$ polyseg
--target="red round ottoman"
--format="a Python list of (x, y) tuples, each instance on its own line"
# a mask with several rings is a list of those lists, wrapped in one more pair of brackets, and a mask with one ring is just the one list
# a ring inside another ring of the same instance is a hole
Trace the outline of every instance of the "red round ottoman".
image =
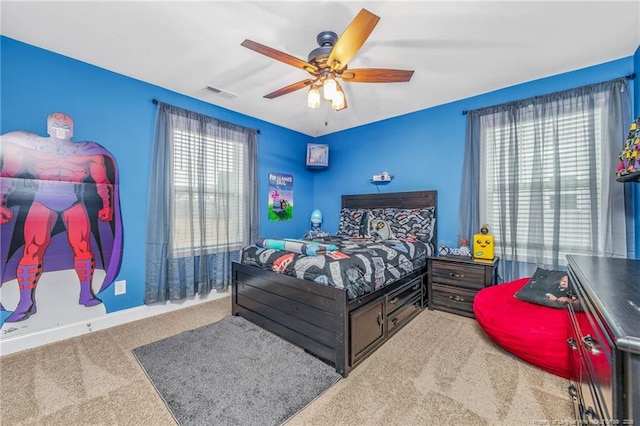
[(501, 347), (517, 356), (523, 360), (555, 375), (565, 378), (570, 378), (571, 373), (570, 358), (570, 349), (567, 343), (567, 339), (570, 335), (570, 322), (568, 312), (564, 309), (557, 309), (526, 302), (515, 298), (514, 295), (528, 282), (529, 278), (523, 278), (514, 281), (485, 288), (478, 292), (474, 300), (473, 309), (478, 322), (488, 336)]

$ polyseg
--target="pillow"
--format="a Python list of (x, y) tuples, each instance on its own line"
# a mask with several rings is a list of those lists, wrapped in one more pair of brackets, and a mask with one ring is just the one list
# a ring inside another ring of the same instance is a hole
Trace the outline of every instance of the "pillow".
[[(337, 235), (352, 237), (360, 237), (367, 231), (363, 229), (363, 219), (366, 215), (366, 209), (360, 209), (342, 208), (340, 212), (340, 220)], [(368, 227), (368, 222), (364, 220), (364, 227)]]
[(393, 232), (388, 222), (385, 220), (373, 217), (369, 220), (368, 231), (368, 236), (373, 238), (377, 240), (386, 240), (395, 239)]
[(513, 295), (518, 299), (532, 303), (555, 308), (565, 308), (567, 303), (574, 300), (577, 302), (573, 289), (569, 281), (568, 276), (566, 271), (556, 271), (537, 268), (530, 280), (517, 292)]
[(368, 209), (364, 214), (363, 223), (367, 225), (361, 228), (361, 237), (371, 238), (375, 236), (371, 233), (374, 229), (372, 224), (374, 220), (380, 220), (385, 221), (384, 214), (384, 209), (377, 208), (375, 209)]
[[(411, 238), (420, 240), (431, 244), (435, 227), (435, 208), (433, 207), (419, 209), (386, 208), (372, 209), (367, 212), (369, 216), (368, 223), (375, 219), (385, 221), (391, 229), (393, 238)], [(368, 225), (366, 233), (361, 236), (372, 237), (372, 227)]]
[(383, 219), (389, 222), (395, 238), (414, 238), (426, 242), (430, 242), (433, 236), (435, 227), (435, 207), (418, 209), (394, 209), (392, 208), (384, 209)]

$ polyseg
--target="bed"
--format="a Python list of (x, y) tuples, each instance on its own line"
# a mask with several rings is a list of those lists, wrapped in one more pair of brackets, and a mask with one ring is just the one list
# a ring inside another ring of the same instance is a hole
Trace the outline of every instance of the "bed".
[[(243, 254), (244, 261), (232, 263), (232, 312), (276, 334), (333, 365), (344, 377), (419, 313), (426, 304), (426, 258), (434, 254), (437, 239), (435, 222), (436, 212), (436, 191), (413, 191), (407, 192), (349, 195), (342, 196), (340, 238), (353, 245), (363, 232), (343, 229), (345, 212), (365, 212), (368, 216), (360, 223), (373, 224), (372, 218), (387, 218), (386, 224), (400, 237), (391, 243), (384, 238), (371, 238), (379, 250), (390, 250), (384, 244), (392, 244), (402, 252), (401, 244), (412, 244), (419, 258), (411, 258), (411, 264), (405, 264), (380, 280), (371, 282), (352, 280), (353, 272), (336, 272), (335, 276), (343, 283), (327, 282), (326, 275), (318, 271), (305, 274), (286, 272), (286, 266), (279, 265), (275, 270), (272, 263), (260, 266), (254, 264)], [(407, 223), (413, 223), (404, 215), (397, 215), (402, 220), (391, 219), (390, 212), (410, 211), (417, 215), (422, 212), (431, 212), (433, 217), (429, 232), (420, 234), (422, 227), (414, 233)], [(320, 256), (325, 257), (335, 252), (328, 252), (314, 256), (297, 256), (308, 262)], [(342, 249), (337, 238), (333, 237), (320, 244), (337, 245)], [(359, 278), (372, 275), (362, 268)], [(334, 261), (334, 257), (325, 259), (328, 264)], [(292, 257), (289, 265), (296, 263)], [(246, 247), (242, 253), (251, 251)]]

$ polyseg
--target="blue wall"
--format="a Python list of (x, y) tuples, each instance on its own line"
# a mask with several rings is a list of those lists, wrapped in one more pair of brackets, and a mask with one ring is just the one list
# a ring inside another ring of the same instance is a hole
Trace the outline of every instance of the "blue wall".
[[(318, 174), (315, 183), (315, 206), (324, 212), (325, 226), (328, 230), (337, 229), (341, 194), (388, 192), (434, 189), (438, 191), (438, 239), (457, 243), (457, 220), (460, 197), (466, 125), (466, 116), (461, 113), (465, 110), (470, 110), (599, 82), (632, 74), (634, 70), (634, 58), (630, 57), (518, 85), (364, 126), (328, 135), (316, 140), (330, 145), (330, 168)], [(394, 181), (384, 185), (371, 184), (369, 180), (373, 174), (384, 170), (394, 176)], [(639, 56), (636, 52), (636, 64)]]
[[(72, 117), (75, 125), (74, 141), (92, 140), (99, 143), (115, 156), (120, 172), (120, 191), (124, 232), (124, 251), (122, 265), (118, 279), (127, 279), (127, 294), (114, 298), (113, 290), (107, 289), (99, 295), (109, 312), (143, 304), (145, 236), (151, 148), (156, 107), (151, 101), (155, 99), (243, 126), (259, 129), (259, 175), (261, 235), (299, 237), (308, 229), (310, 213), (313, 209), (313, 176), (303, 167), (307, 144), (311, 137), (175, 93), (150, 84), (133, 79), (28, 45), (6, 37), (1, 37), (2, 67), (0, 79), (1, 106), (0, 133), (21, 130), (46, 136), (46, 118), (52, 112), (63, 112)], [(287, 173), (294, 176), (294, 220), (285, 222), (268, 222), (267, 217), (268, 185), (267, 176), (269, 172)]]
[[(635, 75), (636, 73), (634, 92), (635, 117), (640, 117), (640, 48), (639, 46), (633, 57)], [(640, 217), (640, 181), (639, 183), (631, 184), (634, 188), (634, 194), (636, 218)], [(640, 259), (640, 218), (636, 221), (635, 235), (636, 245), (635, 249), (636, 257)]]
[(640, 48), (639, 46), (633, 57), (634, 69), (636, 74), (635, 83), (636, 81), (634, 93), (635, 103), (634, 102), (635, 108), (635, 117), (640, 116)]
[[(152, 98), (240, 125), (259, 129), (260, 236), (299, 237), (308, 229), (310, 212), (315, 208), (321, 209), (324, 216), (323, 229), (334, 233), (337, 229), (341, 194), (347, 194), (435, 189), (439, 192), (438, 233), (440, 238), (455, 241), (460, 193), (466, 120), (463, 111), (606, 80), (640, 71), (640, 49), (631, 57), (527, 83), (314, 139), (310, 137), (118, 74), (0, 36), (0, 49), (2, 53), (0, 135), (16, 129), (46, 135), (46, 116), (52, 112), (63, 112), (75, 119), (75, 141), (90, 140), (100, 143), (116, 157), (120, 172), (120, 190), (124, 228), (124, 256), (119, 278), (128, 280), (128, 293), (115, 299), (111, 294), (100, 294), (110, 312), (143, 304), (146, 204), (155, 108)], [(294, 175), (294, 220), (286, 222), (267, 221), (268, 171)], [(308, 141), (330, 144), (330, 168), (320, 171), (309, 171), (303, 166)], [(396, 177), (391, 183), (376, 186), (368, 182), (372, 175), (385, 170)], [(640, 84), (635, 84), (634, 91), (636, 114), (640, 104)]]

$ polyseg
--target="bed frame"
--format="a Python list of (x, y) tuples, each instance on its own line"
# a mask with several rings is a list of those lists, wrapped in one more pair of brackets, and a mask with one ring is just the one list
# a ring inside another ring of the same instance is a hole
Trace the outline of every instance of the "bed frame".
[[(235, 262), (232, 265), (232, 314), (240, 316), (280, 336), (334, 366), (346, 378), (348, 373), (420, 312), (426, 304), (426, 266), (381, 289), (353, 300), (348, 300), (345, 290)], [(436, 207), (436, 191), (413, 191), (408, 192), (349, 195), (342, 195), (342, 208), (413, 208)], [(436, 249), (437, 238), (434, 231), (432, 243)]]

